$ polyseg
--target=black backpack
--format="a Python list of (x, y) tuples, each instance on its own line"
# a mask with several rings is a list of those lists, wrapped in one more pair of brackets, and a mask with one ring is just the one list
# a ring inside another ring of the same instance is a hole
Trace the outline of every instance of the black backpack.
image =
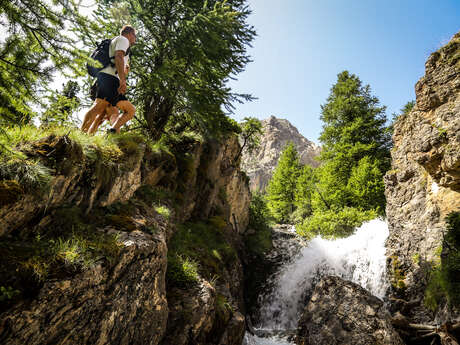
[(109, 50), (110, 44), (112, 40), (110, 39), (105, 39), (100, 42), (90, 56), (93, 59), (101, 63), (103, 67), (99, 68), (94, 66), (87, 62), (87, 71), (92, 77), (96, 77), (99, 71), (111, 64), (114, 65), (114, 63), (110, 61), (115, 57), (109, 57)]
[[(102, 65), (101, 69), (87, 63), (87, 70), (90, 76), (97, 77), (97, 74), (103, 69), (109, 65), (115, 66), (115, 63), (111, 61), (115, 56), (109, 57), (109, 50), (112, 39), (105, 39), (100, 42), (90, 56), (93, 59), (100, 62)], [(130, 48), (129, 46), (125, 54), (126, 55), (130, 55)]]

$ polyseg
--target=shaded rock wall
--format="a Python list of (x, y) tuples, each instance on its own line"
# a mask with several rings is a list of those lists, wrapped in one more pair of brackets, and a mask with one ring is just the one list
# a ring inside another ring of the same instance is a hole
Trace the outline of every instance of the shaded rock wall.
[[(182, 340), (173, 344), (215, 344), (216, 338), (221, 345), (240, 344), (245, 330), (244, 307), (242, 292), (243, 273), (238, 256), (232, 271), (211, 284), (201, 277), (199, 287), (191, 290), (177, 288), (167, 292), (165, 278), (167, 263), (167, 243), (176, 230), (176, 225), (194, 219), (206, 220), (217, 213), (227, 224), (224, 229), (229, 245), (239, 246), (239, 233), (243, 233), (247, 225), (250, 196), (246, 178), (232, 162), (238, 150), (237, 137), (230, 137), (222, 143), (212, 142), (200, 143), (192, 141), (182, 145), (180, 154), (172, 155), (166, 152), (153, 152), (141, 142), (135, 150), (126, 151), (116, 162), (104, 166), (102, 159), (91, 159), (83, 151), (80, 145), (69, 138), (51, 136), (33, 144), (26, 149), (29, 156), (37, 157), (54, 171), (49, 193), (39, 194), (19, 189), (20, 197), (3, 200), (0, 204), (0, 241), (13, 241), (25, 248), (32, 245), (35, 235), (59, 222), (57, 209), (70, 206), (80, 209), (99, 234), (117, 234), (119, 251), (113, 260), (101, 257), (88, 267), (50, 273), (45, 280), (39, 282), (33, 292), (23, 296), (0, 311), (0, 343), (21, 344), (158, 344), (162, 341), (167, 344), (181, 332)], [(167, 200), (154, 199), (169, 206), (171, 213), (169, 217), (158, 213), (151, 201), (142, 198), (137, 191), (145, 186), (157, 187), (173, 196)], [(223, 317), (217, 295), (226, 296), (226, 311)], [(0, 269), (1, 275), (9, 265), (4, 261)], [(185, 312), (187, 316), (185, 322), (176, 323)], [(103, 219), (109, 212), (115, 212), (107, 222)], [(14, 271), (7, 276), (14, 282)], [(190, 308), (183, 309), (183, 303), (190, 303)]]
[[(425, 64), (426, 72), (416, 85), (416, 104), (410, 113), (400, 118), (394, 126), (392, 158), (392, 168), (385, 177), (387, 205), (387, 214), (390, 232), (387, 244), (388, 269), (392, 282), (390, 296), (393, 300), (393, 309), (406, 309), (406, 315), (421, 321), (429, 321), (435, 316), (424, 307), (423, 300), (431, 266), (439, 261), (443, 237), (446, 231), (445, 218), (451, 211), (460, 211), (460, 34), (456, 34), (448, 45), (431, 55)], [(437, 316), (442, 320), (452, 316), (452, 311), (440, 308)], [(410, 303), (410, 308), (402, 308)]]

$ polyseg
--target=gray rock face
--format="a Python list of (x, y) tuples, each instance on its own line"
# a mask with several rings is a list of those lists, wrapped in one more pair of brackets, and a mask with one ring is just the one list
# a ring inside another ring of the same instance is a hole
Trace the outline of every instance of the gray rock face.
[[(410, 302), (411, 308), (405, 313), (416, 321), (425, 322), (432, 321), (433, 315), (423, 307), (424, 294), (429, 274), (429, 266), (439, 261), (442, 241), (445, 230), (445, 218), (451, 211), (460, 211), (460, 42), (460, 34), (456, 34), (450, 43), (431, 55), (426, 63), (426, 73), (416, 85), (416, 104), (411, 112), (397, 121), (394, 127), (392, 158), (392, 169), (385, 175), (387, 206), (386, 210), (390, 233), (387, 243), (388, 269), (392, 282), (391, 298), (395, 301), (393, 308), (399, 310), (398, 305), (404, 305)], [(437, 317), (440, 321), (448, 319), (452, 312), (440, 307)]]
[[(232, 137), (222, 143), (189, 143), (186, 162), (182, 166), (177, 162), (182, 156), (149, 151), (143, 144), (135, 154), (126, 154), (113, 169), (111, 178), (100, 172), (101, 160), (88, 160), (78, 143), (63, 137), (49, 137), (37, 143), (44, 164), (53, 164), (54, 173), (51, 183), (51, 192), (44, 195), (36, 195), (17, 188), (20, 197), (0, 201), (0, 246), (13, 239), (26, 249), (33, 244), (35, 232), (58, 222), (56, 210), (70, 205), (81, 210), (90, 220), (100, 216), (102, 225), (96, 222), (94, 231), (117, 235), (120, 251), (110, 260), (102, 256), (95, 259), (95, 264), (67, 272), (53, 272), (37, 285), (33, 295), (22, 297), (9, 306), (0, 305), (0, 344), (75, 344), (128, 344), (132, 345), (183, 344), (197, 343), (202, 344), (237, 345), (241, 343), (245, 329), (244, 304), (242, 292), (243, 274), (240, 258), (235, 253), (234, 264), (212, 284), (201, 276), (199, 288), (188, 290), (174, 289), (168, 290), (165, 279), (167, 264), (167, 244), (176, 230), (176, 225), (192, 219), (206, 220), (217, 214), (226, 225), (221, 229), (229, 246), (240, 246), (240, 234), (246, 230), (250, 198), (249, 189), (245, 177), (233, 161), (239, 149), (237, 138)], [(170, 208), (170, 217), (160, 215), (151, 200), (137, 199), (136, 189), (145, 185), (158, 187), (182, 199), (182, 203)], [(115, 223), (105, 223), (104, 207), (117, 202), (121, 210)], [(13, 281), (16, 274), (13, 269), (6, 276)], [(8, 264), (3, 258), (0, 275)], [(0, 181), (0, 190), (10, 186)]]
[(251, 156), (246, 152), (243, 153), (242, 164), (242, 168), (250, 178), (250, 187), (251, 191), (259, 190), (264, 191), (278, 162), (281, 153), (288, 142), (292, 142), (298, 151), (301, 163), (317, 167), (320, 163), (314, 159), (320, 152), (320, 147), (302, 136), (294, 126), (288, 120), (271, 117), (262, 121), (263, 127), (263, 133), (260, 147)]
[(358, 285), (333, 276), (329, 276), (322, 279), (315, 289), (310, 301), (304, 311), (299, 323), (297, 335), (295, 340), (297, 345), (337, 345), (341, 344), (358, 345), (400, 345), (404, 344), (392, 325), (390, 316), (383, 306), (383, 302)]
[(164, 332), (168, 315), (168, 309), (164, 279), (166, 268), (166, 245), (163, 234), (155, 237), (139, 231), (135, 231), (129, 234), (125, 234), (121, 240), (123, 249), (114, 268), (100, 265), (66, 280), (45, 282), (37, 297), (28, 304), (21, 304), (1, 316), (0, 343), (13, 345), (36, 344), (157, 344)]

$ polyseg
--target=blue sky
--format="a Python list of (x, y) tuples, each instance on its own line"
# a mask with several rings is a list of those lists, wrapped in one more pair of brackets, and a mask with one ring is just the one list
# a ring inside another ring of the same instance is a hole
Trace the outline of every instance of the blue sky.
[(372, 94), (378, 97), (382, 105), (387, 106), (387, 115), (398, 112), (407, 101), (415, 99), (414, 86), (418, 79), (424, 75), (424, 64), (429, 55), (446, 43), (460, 28), (460, 0), (315, 0), (249, 0), (249, 5), (253, 12), (247, 21), (255, 27), (258, 34), (249, 53), (254, 61), (230, 85), (234, 91), (253, 94), (259, 99), (243, 105), (237, 105), (233, 118), (240, 120), (247, 115), (263, 119), (272, 115), (289, 120), (305, 137), (317, 143), (322, 126), (320, 115), (320, 105), (325, 103), (331, 87), (336, 81), (337, 74), (345, 69), (359, 76), (363, 83), (371, 86)]

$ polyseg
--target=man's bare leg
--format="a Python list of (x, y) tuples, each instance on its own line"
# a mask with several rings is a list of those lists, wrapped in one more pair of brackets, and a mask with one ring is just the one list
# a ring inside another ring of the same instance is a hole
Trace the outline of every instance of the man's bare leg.
[(117, 107), (112, 107), (111, 110), (113, 109), (113, 110), (110, 115), (110, 123), (112, 127), (120, 116), (120, 113)]
[(102, 124), (104, 120), (110, 120), (112, 125), (112, 119), (114, 116), (116, 120), (117, 119), (119, 114), (119, 112), (117, 108), (109, 104), (106, 108), (105, 107), (104, 113), (97, 115), (96, 118), (93, 123), (88, 132), (90, 134), (92, 134), (96, 132), (101, 124)]
[(103, 123), (104, 119), (106, 119), (108, 106), (107, 108), (105, 108), (103, 113), (97, 115), (93, 122), (88, 131), (88, 134), (94, 134), (102, 123)]
[(134, 117), (135, 109), (135, 108), (129, 101), (125, 100), (117, 102), (117, 107), (121, 109), (123, 113), (116, 121), (113, 125), (113, 127), (117, 133), (120, 133), (120, 129), (123, 125)]
[(89, 130), (96, 118), (97, 114), (102, 114), (109, 103), (109, 102), (103, 99), (101, 99), (97, 98), (91, 107), (85, 115), (81, 130), (88, 133)]

